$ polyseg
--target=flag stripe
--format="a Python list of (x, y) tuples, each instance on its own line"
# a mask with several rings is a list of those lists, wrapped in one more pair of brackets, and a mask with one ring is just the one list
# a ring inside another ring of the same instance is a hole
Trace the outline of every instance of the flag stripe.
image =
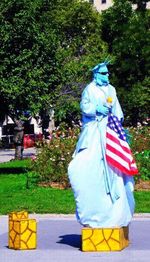
[(127, 163), (133, 160), (132, 156), (128, 154), (128, 155), (127, 157), (125, 152), (125, 155), (121, 149), (120, 148), (120, 152), (117, 148), (111, 146), (110, 144), (107, 144), (107, 152), (111, 152), (115, 155), (119, 157), (123, 160), (127, 162)]
[(129, 170), (122, 166), (119, 162), (115, 161), (115, 159), (111, 159), (107, 154), (106, 158), (109, 163), (114, 167), (115, 167), (119, 170), (125, 174), (130, 175), (135, 175), (139, 172), (138, 171), (136, 168), (132, 170)]
[(119, 156), (117, 155), (119, 154), (116, 154), (109, 150), (107, 150), (107, 156), (109, 156), (112, 160), (115, 159), (115, 161), (116, 161), (126, 168), (127, 169), (129, 170), (130, 169), (129, 166), (128, 161), (127, 161), (123, 159)]
[(122, 141), (120, 141), (120, 140), (115, 132), (113, 131), (108, 127), (107, 130), (107, 138), (111, 139), (111, 140), (120, 145), (121, 145), (121, 146), (125, 152), (129, 153), (130, 155), (131, 151), (127, 143), (128, 142)]
[(124, 130), (120, 122), (117, 117), (112, 114), (110, 114), (108, 118), (108, 122), (106, 136), (106, 159), (110, 165), (116, 168), (123, 173), (127, 175), (134, 175), (138, 173), (138, 169), (137, 169), (135, 161), (134, 161), (130, 147), (126, 140), (126, 138)]
[(111, 151), (118, 153), (116, 154), (121, 154), (119, 155), (128, 159), (128, 160), (132, 160), (132, 158), (131, 154), (125, 152), (120, 145), (119, 143), (119, 145), (115, 143), (113, 143), (115, 142), (109, 139), (106, 141), (108, 142), (107, 145), (107, 149), (113, 150)]

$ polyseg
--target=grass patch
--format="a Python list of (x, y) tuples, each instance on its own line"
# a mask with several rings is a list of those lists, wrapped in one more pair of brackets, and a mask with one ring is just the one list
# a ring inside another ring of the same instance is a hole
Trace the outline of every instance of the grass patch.
[(137, 213), (150, 213), (150, 191), (135, 191), (134, 193), (136, 206), (135, 211)]
[[(31, 172), (26, 169), (30, 166), (30, 160), (24, 160), (22, 161), (11, 161), (7, 163), (1, 164), (0, 165), (0, 214), (7, 214), (12, 211), (26, 210), (30, 213), (45, 213), (68, 214), (75, 213), (75, 203), (72, 190), (70, 189), (65, 190), (55, 189), (49, 187), (45, 188), (46, 187), (40, 187), (33, 185), (27, 190), (27, 175)], [(135, 196), (136, 206), (135, 213), (150, 213), (150, 191), (140, 191), (134, 193)], [(16, 170), (16, 168), (20, 170), (20, 172), (14, 175), (14, 170)], [(1, 172), (5, 168), (5, 173)]]
[(29, 169), (30, 169), (31, 161), (30, 159), (25, 159), (23, 160), (13, 160), (9, 162), (1, 163), (0, 166), (0, 174), (19, 174), (27, 172), (25, 171)]
[(44, 188), (35, 186), (29, 189), (26, 188), (26, 176), (23, 174), (18, 175), (0, 175), (0, 185), (1, 183), (0, 192), (0, 214), (7, 214), (12, 211), (17, 211), (25, 209), (30, 213), (57, 213), (57, 214), (61, 213), (65, 214), (70, 213), (75, 213), (75, 205), (72, 190), (63, 190), (48, 188)]
[(19, 160), (12, 160), (8, 162), (0, 163), (0, 175), (1, 173), (1, 169), (5, 169), (9, 168), (13, 170), (13, 169), (18, 168), (28, 168), (30, 166), (31, 162), (31, 161), (28, 157), (27, 159)]
[(35, 185), (30, 185), (30, 188), (27, 188), (28, 180), (30, 176), (30, 171), (31, 159), (26, 159), (21, 161), (12, 161), (5, 163), (0, 164), (0, 207), (0, 214), (7, 214), (12, 211), (25, 209), (30, 213), (58, 213), (56, 214), (62, 213), (66, 214), (75, 212), (75, 205), (72, 191), (71, 189), (67, 190), (63, 190), (55, 189), (48, 187), (47, 188), (43, 187), (39, 187)]

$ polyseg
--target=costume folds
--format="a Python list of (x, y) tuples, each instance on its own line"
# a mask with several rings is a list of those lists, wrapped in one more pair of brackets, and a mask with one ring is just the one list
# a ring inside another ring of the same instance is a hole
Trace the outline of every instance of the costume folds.
[(69, 165), (68, 170), (69, 179), (73, 190), (76, 203), (76, 213), (77, 219), (82, 225), (94, 228), (107, 228), (127, 226), (131, 220), (134, 210), (134, 199), (133, 195), (134, 181), (132, 176), (125, 175), (116, 169), (109, 166), (106, 160), (105, 154), (106, 150), (106, 130), (108, 119), (108, 115), (97, 113), (96, 108), (98, 104), (106, 104), (108, 96), (112, 98), (111, 110), (113, 114), (118, 117), (119, 120), (123, 119), (123, 114), (117, 98), (115, 88), (111, 85), (97, 85), (95, 78), (83, 91), (81, 103), (81, 109), (83, 117), (83, 124), (82, 129), (72, 160)]

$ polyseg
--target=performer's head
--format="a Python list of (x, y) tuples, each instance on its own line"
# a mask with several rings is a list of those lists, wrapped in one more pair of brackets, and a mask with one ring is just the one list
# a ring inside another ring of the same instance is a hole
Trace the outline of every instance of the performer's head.
[(108, 85), (109, 83), (109, 72), (107, 66), (108, 63), (106, 62), (102, 62), (104, 63), (101, 63), (97, 65), (92, 69), (94, 76), (94, 80), (96, 83), (96, 84), (101, 86), (104, 85)]

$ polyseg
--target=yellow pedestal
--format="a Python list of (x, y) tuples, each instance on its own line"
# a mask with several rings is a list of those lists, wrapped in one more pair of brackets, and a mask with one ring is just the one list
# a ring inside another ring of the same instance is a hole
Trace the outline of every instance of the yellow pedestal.
[(83, 228), (82, 231), (82, 251), (119, 251), (123, 249), (129, 245), (128, 234), (128, 227), (123, 227), (121, 228)]
[(9, 222), (10, 220), (23, 219), (28, 219), (28, 212), (26, 211), (21, 211), (19, 212), (11, 212), (9, 215)]
[(31, 249), (35, 249), (36, 247), (36, 220), (34, 219), (23, 219), (19, 220), (15, 219), (17, 220), (10, 220), (9, 223), (9, 248), (13, 249), (26, 250)]

